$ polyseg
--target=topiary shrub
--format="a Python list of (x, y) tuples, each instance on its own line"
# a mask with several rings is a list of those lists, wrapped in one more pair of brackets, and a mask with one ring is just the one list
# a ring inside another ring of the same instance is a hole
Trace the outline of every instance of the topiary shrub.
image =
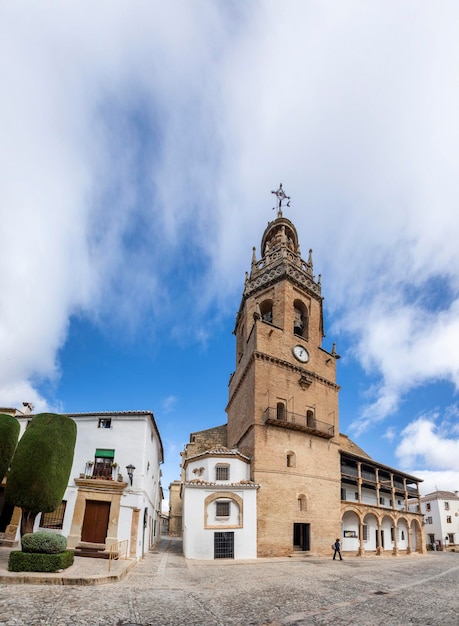
[(65, 551), (67, 547), (67, 541), (65, 537), (59, 534), (47, 532), (37, 532), (35, 533), (29, 533), (24, 535), (21, 540), (22, 547), (22, 551), (26, 553), (34, 553), (57, 554)]
[(18, 420), (14, 417), (7, 414), (0, 413), (0, 484), (10, 465), (17, 445), (20, 429)]
[(69, 416), (44, 413), (34, 416), (19, 442), (15, 451), (5, 489), (5, 499), (9, 504), (22, 508), (21, 523), (21, 538), (24, 534), (33, 532), (34, 522), (38, 514), (53, 511), (61, 503), (69, 478), (73, 461), (77, 430), (76, 424)]
[(65, 569), (72, 565), (74, 561), (74, 551), (67, 550), (58, 554), (32, 553), (17, 551), (11, 551), (8, 563), (8, 570), (15, 572), (47, 572), (54, 573), (60, 570)]

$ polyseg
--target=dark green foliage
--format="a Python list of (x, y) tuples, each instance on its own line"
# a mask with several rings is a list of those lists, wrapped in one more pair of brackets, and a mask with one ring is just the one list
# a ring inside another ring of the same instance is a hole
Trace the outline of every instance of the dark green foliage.
[(35, 416), (31, 421), (28, 427), (18, 444), (13, 459), (5, 491), (6, 500), (11, 504), (22, 508), (21, 535), (33, 531), (33, 525), (35, 518), (39, 512), (51, 512), (59, 505), (66, 489), (72, 465), (76, 438), (76, 424), (72, 419), (62, 415), (43, 413)]
[(17, 551), (12, 551), (9, 556), (8, 567), (9, 571), (19, 572), (23, 571), (36, 572), (56, 572), (62, 569), (66, 569), (74, 563), (74, 551), (67, 550), (58, 554), (28, 553)]
[(0, 484), (10, 466), (13, 455), (17, 445), (20, 429), (19, 423), (17, 419), (10, 415), (0, 413)]
[(38, 553), (57, 554), (66, 550), (67, 546), (67, 541), (65, 537), (60, 534), (40, 531), (40, 532), (24, 534), (21, 539), (22, 551), (29, 553)]

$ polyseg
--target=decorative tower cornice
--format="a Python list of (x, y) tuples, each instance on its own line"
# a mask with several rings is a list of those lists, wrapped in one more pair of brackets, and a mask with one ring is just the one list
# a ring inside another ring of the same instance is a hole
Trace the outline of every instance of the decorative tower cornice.
[(261, 258), (257, 260), (255, 246), (253, 250), (250, 275), (247, 272), (243, 295), (243, 300), (257, 291), (263, 289), (282, 278), (287, 278), (301, 287), (317, 298), (321, 298), (321, 288), (320, 275), (316, 283), (313, 270), (312, 250), (309, 250), (308, 262), (302, 259), (296, 229), (292, 222), (283, 216), (282, 211), (283, 202), (287, 202), (286, 206), (290, 206), (290, 197), (285, 194), (281, 184), (279, 190), (271, 192), (278, 197), (277, 211), (279, 216), (273, 221), (269, 223), (263, 234), (261, 242)]

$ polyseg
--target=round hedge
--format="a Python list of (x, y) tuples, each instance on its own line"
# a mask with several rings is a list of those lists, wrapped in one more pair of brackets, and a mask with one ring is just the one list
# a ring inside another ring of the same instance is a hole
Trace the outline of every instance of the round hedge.
[(30, 533), (24, 534), (21, 540), (22, 552), (33, 553), (58, 554), (65, 551), (67, 546), (67, 541), (65, 537), (59, 534), (47, 532), (38, 532), (34, 533)]

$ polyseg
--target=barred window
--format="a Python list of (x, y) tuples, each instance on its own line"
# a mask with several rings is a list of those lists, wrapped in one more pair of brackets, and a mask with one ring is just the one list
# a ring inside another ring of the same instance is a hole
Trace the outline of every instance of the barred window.
[(363, 529), (362, 527), (363, 533), (363, 537), (362, 537), (364, 541), (368, 541), (369, 539), (368, 525), (367, 524), (363, 524)]
[(217, 465), (215, 469), (216, 471), (216, 480), (229, 480), (230, 470), (229, 465)]
[(56, 529), (62, 529), (66, 506), (66, 501), (62, 501), (53, 512), (42, 513), (40, 525), (41, 528)]
[(219, 517), (229, 517), (230, 515), (230, 502), (228, 501), (217, 501), (216, 504), (216, 516)]

